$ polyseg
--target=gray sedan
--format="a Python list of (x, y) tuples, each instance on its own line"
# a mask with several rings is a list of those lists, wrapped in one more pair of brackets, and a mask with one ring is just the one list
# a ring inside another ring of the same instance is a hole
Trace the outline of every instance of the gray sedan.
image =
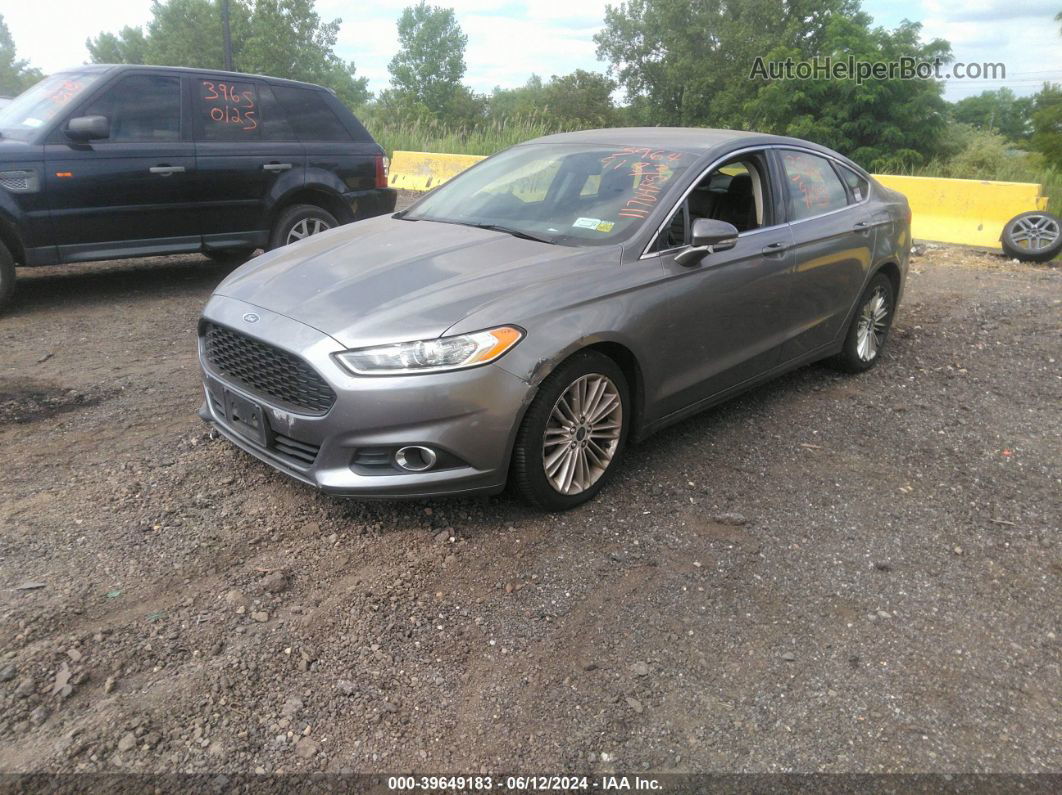
[(826, 358), (849, 373), (865, 371), (878, 363), (907, 274), (911, 215), (905, 197), (881, 186), (855, 163), (828, 149), (797, 139), (723, 130), (650, 128), (597, 130), (543, 137), (488, 158), (400, 212), (331, 230), (261, 256), (238, 269), (220, 285), (204, 310), (198, 333), (206, 399), (201, 414), (234, 444), (297, 479), (335, 495), (388, 498), (498, 492), (510, 481), (525, 498), (548, 510), (568, 509), (592, 498), (615, 471), (629, 443), (800, 365)]

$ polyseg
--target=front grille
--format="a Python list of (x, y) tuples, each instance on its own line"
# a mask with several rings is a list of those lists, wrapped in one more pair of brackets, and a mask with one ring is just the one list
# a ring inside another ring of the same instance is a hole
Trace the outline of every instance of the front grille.
[(235, 331), (212, 323), (206, 323), (203, 334), (205, 356), (211, 367), (247, 390), (307, 413), (324, 414), (331, 408), (337, 396), (316, 371), (297, 356)]

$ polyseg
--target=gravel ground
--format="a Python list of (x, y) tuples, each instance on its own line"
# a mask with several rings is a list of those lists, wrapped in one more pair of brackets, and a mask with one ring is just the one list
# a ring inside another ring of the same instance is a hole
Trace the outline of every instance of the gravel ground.
[(196, 314), (226, 269), (196, 256), (22, 271), (18, 300), (0, 320), (0, 771), (296, 772), (915, 771), (1037, 772), (1062, 770), (1060, 520), (1059, 329), (1062, 271), (944, 247), (918, 255), (882, 366), (858, 378), (811, 366), (660, 434), (634, 449), (622, 471), (595, 502), (565, 515), (541, 515), (507, 495), (481, 500), (361, 504), (318, 495), (219, 440), (196, 418), (201, 395), (194, 349)]

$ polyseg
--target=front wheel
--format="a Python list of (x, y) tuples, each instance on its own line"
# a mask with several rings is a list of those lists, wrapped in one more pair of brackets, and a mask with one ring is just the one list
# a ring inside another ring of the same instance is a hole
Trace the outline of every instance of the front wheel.
[(283, 211), (278, 218), (271, 233), (270, 249), (275, 249), (298, 241), (333, 228), (339, 225), (337, 219), (329, 212), (315, 205), (303, 204), (290, 207)]
[(596, 352), (589, 351), (575, 354), (544, 381), (523, 420), (513, 453), (513, 478), (516, 488), (526, 500), (546, 510), (557, 511), (570, 509), (593, 498), (616, 469), (625, 446), (631, 415), (628, 385), (620, 368), (610, 359)]
[(831, 363), (840, 370), (853, 373), (865, 372), (875, 366), (879, 360), (887, 339), (895, 309), (895, 299), (892, 281), (884, 274), (879, 273), (872, 279), (859, 299), (856, 312), (845, 338), (841, 353), (832, 359)]

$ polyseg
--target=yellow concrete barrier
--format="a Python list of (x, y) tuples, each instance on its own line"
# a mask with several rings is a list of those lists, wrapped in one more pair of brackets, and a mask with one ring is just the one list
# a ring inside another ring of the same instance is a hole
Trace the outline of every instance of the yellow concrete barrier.
[(1041, 196), (1041, 185), (1033, 183), (1024, 183), (891, 175), (873, 175), (885, 186), (905, 194), (912, 208), (912, 235), (914, 239), (1000, 249), (1000, 234), (1006, 222), (1021, 212), (1047, 209), (1047, 199)]
[[(1040, 184), (874, 174), (883, 185), (906, 194), (912, 209), (912, 235), (913, 239), (1000, 249), (999, 237), (1006, 222), (1021, 212), (1047, 209), (1047, 199), (1041, 196)], [(390, 169), (389, 185), (394, 188), (417, 191), (429, 191), (482, 160), (484, 156), (401, 151), (394, 151)]]
[(417, 191), (426, 191), (438, 186), (469, 167), (484, 159), (484, 156), (401, 151), (394, 151), (390, 166), (389, 184), (392, 188)]

